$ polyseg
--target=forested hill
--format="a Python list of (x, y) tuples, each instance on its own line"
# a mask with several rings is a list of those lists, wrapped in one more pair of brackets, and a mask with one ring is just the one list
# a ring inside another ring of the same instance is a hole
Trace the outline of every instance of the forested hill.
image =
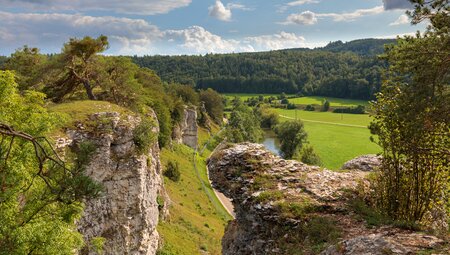
[(383, 64), (375, 55), (382, 52), (383, 44), (394, 42), (390, 40), (364, 39), (346, 43), (334, 42), (323, 48), (313, 49), (294, 49), (253, 53), (215, 54), (208, 54), (204, 56), (155, 56), (133, 57), (134, 62), (143, 67), (147, 67), (156, 71), (159, 76), (165, 81), (193, 85), (200, 89), (211, 88), (223, 93), (301, 93), (305, 95), (317, 95), (346, 98), (365, 99), (373, 98), (374, 92), (378, 91), (380, 86), (380, 75)]

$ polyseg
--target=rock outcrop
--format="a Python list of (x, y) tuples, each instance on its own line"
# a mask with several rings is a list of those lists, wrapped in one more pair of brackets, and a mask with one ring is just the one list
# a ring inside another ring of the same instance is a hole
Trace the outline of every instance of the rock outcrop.
[(195, 107), (190, 107), (186, 106), (184, 110), (183, 119), (179, 124), (175, 125), (172, 135), (172, 139), (176, 142), (180, 144), (184, 144), (190, 147), (195, 149), (197, 148), (198, 134), (197, 115), (197, 111)]
[[(82, 253), (89, 254), (95, 254), (89, 247), (90, 241), (97, 236), (105, 239), (104, 254), (155, 254), (158, 247), (159, 237), (156, 227), (159, 219), (160, 211), (164, 207), (161, 202), (166, 195), (163, 188), (162, 170), (159, 155), (159, 149), (156, 139), (147, 151), (140, 153), (134, 141), (134, 131), (141, 122), (141, 118), (137, 116), (115, 112), (102, 112), (91, 115), (87, 123), (78, 123), (75, 128), (66, 130), (67, 138), (59, 140), (59, 147), (67, 145), (73, 147), (85, 141), (93, 143), (97, 149), (86, 170), (86, 174), (96, 181), (102, 184), (103, 188), (102, 197), (85, 202), (85, 208), (83, 216), (78, 222), (79, 230), (83, 235), (88, 246)], [(151, 117), (155, 124), (153, 130), (155, 134), (159, 131), (155, 114)]]
[(369, 171), (373, 171), (380, 167), (381, 165), (382, 156), (380, 156), (373, 154), (368, 154), (370, 155), (365, 155), (357, 157), (351, 160), (346, 162), (342, 167), (343, 170), (352, 170)]
[[(210, 158), (208, 164), (210, 177), (214, 186), (232, 200), (237, 218), (227, 226), (222, 242), (223, 254), (316, 254), (323, 250), (323, 254), (379, 254), (374, 251), (386, 254), (408, 254), (403, 252), (432, 248), (441, 243), (440, 239), (390, 227), (382, 228), (368, 228), (360, 218), (355, 215), (348, 205), (349, 200), (358, 192), (370, 188), (365, 178), (368, 172), (357, 170), (342, 172), (336, 172), (290, 160), (284, 160), (265, 150), (262, 145), (256, 144), (244, 143), (226, 146), (216, 150)], [(368, 249), (359, 249), (360, 246)], [(388, 243), (392, 245), (381, 245)], [(345, 240), (337, 244), (341, 240)]]

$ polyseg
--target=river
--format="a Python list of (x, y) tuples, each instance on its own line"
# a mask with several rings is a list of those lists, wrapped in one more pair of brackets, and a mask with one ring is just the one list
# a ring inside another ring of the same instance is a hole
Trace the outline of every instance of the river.
[(279, 150), (280, 146), (280, 144), (278, 138), (277, 138), (275, 133), (270, 129), (264, 129), (264, 140), (260, 143), (262, 144), (270, 151), (279, 156), (280, 154)]

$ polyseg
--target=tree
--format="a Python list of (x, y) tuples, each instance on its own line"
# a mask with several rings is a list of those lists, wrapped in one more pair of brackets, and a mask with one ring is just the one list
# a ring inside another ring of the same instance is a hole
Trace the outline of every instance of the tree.
[(300, 156), (300, 161), (306, 164), (320, 166), (322, 163), (320, 158), (318, 154), (316, 153), (311, 145), (307, 145), (301, 149)]
[(55, 152), (45, 135), (56, 128), (55, 124), (60, 121), (58, 116), (50, 113), (44, 108), (44, 94), (30, 91), (20, 95), (12, 73), (0, 71), (0, 127), (0, 254), (72, 254), (83, 247), (83, 238), (76, 228), (75, 222), (82, 214), (84, 200), (98, 196), (102, 188), (83, 173), (95, 148), (90, 144), (80, 144), (77, 154), (65, 153), (66, 162), (62, 161)]
[(275, 132), (277, 136), (280, 141), (280, 149), (282, 156), (286, 159), (292, 159), (301, 149), (303, 145), (307, 140), (307, 134), (304, 128), (303, 122), (299, 120), (295, 120), (291, 121), (287, 121), (280, 124), (275, 128)]
[(262, 129), (263, 128), (268, 128), (270, 129), (275, 127), (279, 122), (279, 116), (276, 112), (271, 109), (267, 107), (262, 107), (262, 106), (255, 109), (256, 113), (260, 120)]
[(14, 70), (15, 72), (16, 81), (18, 84), (20, 90), (25, 90), (35, 88), (36, 90), (39, 80), (42, 76), (43, 69), (48, 61), (47, 57), (41, 54), (37, 48), (31, 48), (25, 45), (21, 48), (15, 51), (11, 56), (6, 62), (3, 69), (10, 70)]
[(259, 142), (263, 137), (263, 132), (260, 126), (260, 121), (254, 112), (251, 108), (241, 103), (234, 108), (229, 119), (229, 121), (225, 130), (225, 135), (228, 141), (234, 143), (238, 143), (246, 141), (253, 142)]
[(55, 101), (61, 101), (63, 97), (77, 90), (80, 85), (83, 86), (88, 98), (95, 101), (96, 97), (93, 92), (93, 88), (95, 85), (98, 73), (98, 68), (100, 67), (97, 62), (97, 54), (105, 51), (108, 47), (108, 42), (107, 37), (102, 35), (95, 39), (87, 36), (82, 39), (71, 38), (64, 46), (61, 54), (56, 59), (55, 66), (60, 66), (62, 72), (59, 77), (51, 86), (51, 94)]
[(325, 112), (329, 111), (330, 105), (330, 103), (326, 98), (323, 102), (322, 106), (321, 111)]
[(223, 103), (222, 97), (220, 94), (213, 90), (208, 88), (209, 89), (200, 91), (200, 101), (204, 102), (205, 108), (207, 112), (210, 116), (216, 123), (220, 124), (222, 123), (224, 106)]
[(449, 168), (450, 156), (450, 59), (449, 0), (426, 1), (414, 0), (416, 7), (414, 13), (410, 13), (413, 18), (413, 23), (417, 23), (423, 20), (429, 20), (431, 25), (423, 35), (407, 36), (398, 40), (398, 45), (387, 47), (384, 58), (390, 63), (381, 91), (377, 96), (377, 102), (373, 104), (375, 119), (371, 126), (372, 133), (378, 135), (378, 142), (383, 149), (383, 162), (377, 182), (378, 205), (385, 212), (394, 219), (415, 222), (426, 222), (430, 219), (425, 216), (434, 208), (442, 210), (448, 214), (445, 203), (448, 207), (450, 169)]

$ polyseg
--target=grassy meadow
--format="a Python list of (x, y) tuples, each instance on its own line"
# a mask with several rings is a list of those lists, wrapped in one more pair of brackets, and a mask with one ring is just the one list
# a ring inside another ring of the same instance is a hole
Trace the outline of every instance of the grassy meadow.
[[(379, 146), (369, 140), (370, 133), (367, 127), (372, 119), (368, 115), (352, 114), (340, 114), (328, 112), (312, 112), (297, 110), (297, 117), (303, 121), (307, 132), (309, 141), (321, 158), (324, 167), (331, 169), (338, 169), (347, 161), (359, 155), (375, 153), (381, 152)], [(295, 117), (295, 110), (273, 109), (282, 116), (287, 116), (279, 118), (282, 122)]]
[[(198, 174), (194, 166), (194, 150), (184, 145), (178, 145), (174, 144), (172, 149), (168, 148), (163, 149), (161, 155), (162, 165), (166, 166), (169, 161), (174, 161), (178, 162), (181, 175), (181, 180), (178, 182), (174, 182), (165, 177), (165, 186), (171, 200), (170, 213), (170, 218), (164, 222), (160, 222), (158, 230), (163, 240), (163, 248), (157, 252), (161, 255), (186, 254), (221, 254), (221, 239), (223, 235), (225, 226), (231, 217), (222, 206), (213, 191), (209, 183), (206, 172), (206, 157), (210, 155), (210, 151), (205, 150), (203, 155), (196, 155), (195, 160), (198, 170)], [(199, 129), (199, 148), (209, 139), (209, 133), (204, 129)]]
[[(368, 102), (363, 100), (347, 99), (327, 97), (317, 96), (304, 96), (306, 97), (290, 98), (288, 102), (298, 105), (321, 105), (325, 98), (330, 102), (330, 107), (350, 107), (360, 105), (369, 106)], [(226, 98), (231, 99), (237, 97), (244, 101), (252, 97), (257, 97), (261, 95), (267, 98), (271, 96), (275, 96), (276, 98), (280, 94), (224, 94)], [(286, 96), (292, 96), (291, 94)]]
[[(298, 118), (304, 122), (309, 141), (321, 158), (324, 167), (337, 170), (347, 161), (359, 155), (377, 153), (381, 151), (378, 145), (370, 141), (370, 133), (367, 127), (371, 121), (371, 117), (367, 114), (343, 114), (327, 112), (279, 109), (274, 109), (280, 116), (281, 121)], [(368, 101), (325, 97), (330, 101), (331, 107), (354, 107), (358, 105), (363, 105), (367, 107), (369, 105)], [(299, 105), (308, 105), (308, 104), (320, 106), (325, 98), (318, 96), (310, 96), (306, 97), (294, 98), (289, 99), (290, 102)], [(251, 97), (255, 97), (262, 95), (265, 97), (278, 96), (278, 94), (224, 94), (229, 100), (237, 96), (243, 101)]]

